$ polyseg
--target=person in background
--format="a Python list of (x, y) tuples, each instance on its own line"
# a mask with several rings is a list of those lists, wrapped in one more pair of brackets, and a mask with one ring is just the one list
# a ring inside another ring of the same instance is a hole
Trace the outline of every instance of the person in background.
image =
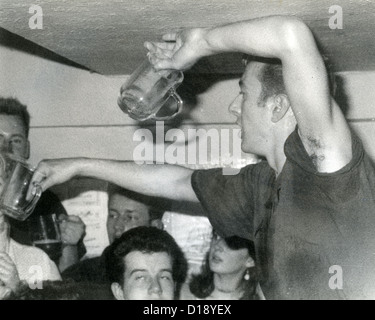
[[(36, 285), (45, 280), (61, 280), (61, 276), (55, 264), (48, 256), (45, 252), (38, 248), (30, 246), (23, 245), (10, 238), (10, 227), (7, 216), (0, 210), (0, 298), (3, 299), (7, 298), (11, 294), (17, 294), (23, 286), (29, 285)], [(0, 178), (0, 194), (3, 187), (3, 178), (4, 171), (1, 169)]]
[(110, 245), (106, 259), (106, 269), (114, 297), (118, 300), (169, 300), (178, 299), (180, 289), (186, 278), (187, 272), (187, 262), (182, 251), (172, 236), (165, 231), (154, 227), (143, 227), (134, 228), (124, 233)]
[[(56, 195), (49, 191), (43, 193), (32, 214), (32, 217), (49, 214), (56, 214), (60, 221), (60, 228), (63, 245), (63, 250), (61, 256), (55, 261), (61, 271), (78, 261), (86, 252), (83, 242), (83, 238), (85, 234), (85, 226), (83, 222), (79, 217), (71, 215), (69, 216)], [(8, 153), (24, 159), (28, 159), (30, 154), (30, 144), (28, 138), (29, 133), (30, 117), (26, 106), (22, 104), (15, 98), (4, 98), (0, 97), (0, 153)], [(18, 221), (9, 217), (11, 238), (20, 243), (26, 245), (33, 245), (30, 238), (28, 220), (24, 221)]]
[(263, 300), (264, 298), (259, 286), (258, 281), (257, 269), (255, 265), (255, 250), (254, 243), (249, 240), (235, 236), (230, 237), (223, 239), (213, 231), (213, 236), (208, 254), (205, 262), (202, 266), (202, 272), (199, 274), (193, 274), (188, 287), (185, 285), (182, 290), (181, 295), (182, 300), (200, 299), (211, 300)]
[[(163, 229), (162, 218), (164, 211), (157, 209), (155, 204), (151, 198), (110, 184), (108, 188), (108, 214), (106, 223), (109, 242), (111, 244), (125, 232), (133, 228), (140, 226), (152, 226)], [(108, 246), (103, 252), (101, 256), (83, 260), (65, 270), (62, 274), (63, 279), (71, 279), (79, 282), (83, 281), (100, 282), (107, 282), (105, 267), (105, 257)]]

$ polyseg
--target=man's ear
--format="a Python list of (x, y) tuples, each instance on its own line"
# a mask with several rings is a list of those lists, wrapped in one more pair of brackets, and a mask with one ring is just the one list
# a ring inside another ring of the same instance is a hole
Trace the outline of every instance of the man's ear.
[(124, 292), (123, 292), (122, 288), (119, 283), (115, 282), (111, 284), (111, 290), (113, 294), (117, 301), (118, 300), (125, 300), (124, 296)]
[(30, 155), (30, 143), (28, 139), (26, 143), (25, 159), (29, 159)]
[(289, 109), (290, 107), (290, 103), (289, 99), (286, 94), (279, 94), (273, 97), (272, 113), (272, 117), (271, 120), (274, 124), (275, 123), (281, 120), (285, 115)]

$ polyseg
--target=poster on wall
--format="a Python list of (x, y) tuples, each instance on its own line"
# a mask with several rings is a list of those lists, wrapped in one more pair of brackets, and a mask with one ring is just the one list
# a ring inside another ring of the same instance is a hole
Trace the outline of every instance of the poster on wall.
[(64, 207), (69, 215), (75, 215), (82, 219), (86, 227), (83, 241), (86, 248), (86, 255), (80, 259), (85, 259), (100, 256), (109, 243), (106, 227), (106, 223), (108, 211), (107, 182), (86, 178), (76, 178), (64, 184), (63, 186), (55, 187), (54, 190), (61, 200)]

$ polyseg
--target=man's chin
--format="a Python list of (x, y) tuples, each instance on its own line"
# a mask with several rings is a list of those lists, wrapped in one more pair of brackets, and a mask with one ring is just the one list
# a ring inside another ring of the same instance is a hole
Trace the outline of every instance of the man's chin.
[(246, 142), (247, 141), (242, 140), (241, 144), (241, 148), (242, 152), (248, 153), (252, 153), (254, 152), (250, 151), (251, 149)]

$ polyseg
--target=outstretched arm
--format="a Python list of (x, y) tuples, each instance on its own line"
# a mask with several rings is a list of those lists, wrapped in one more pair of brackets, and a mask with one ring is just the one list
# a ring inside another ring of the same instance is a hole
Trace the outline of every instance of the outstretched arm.
[(311, 31), (303, 22), (296, 18), (283, 16), (274, 16), (239, 22), (213, 28), (199, 28), (163, 35), (163, 42), (145, 42), (150, 53), (149, 57), (156, 69), (177, 69), (184, 70), (189, 68), (202, 57), (224, 52), (241, 52), (256, 56), (280, 59), (283, 67), (283, 75), (288, 97), (299, 127), (299, 133), (307, 152), (313, 157), (318, 160), (316, 164), (317, 170), (323, 172), (333, 172), (343, 167), (352, 159), (350, 130), (342, 113), (330, 95), (326, 69)]
[(163, 164), (165, 165), (139, 165), (134, 162), (83, 158), (77, 158), (73, 159), (68, 159), (46, 160), (40, 162), (33, 177), (33, 181), (41, 186), (44, 191), (52, 186), (65, 182), (76, 176), (81, 176), (90, 177), (107, 181), (133, 191), (151, 196), (162, 197), (174, 200), (181, 200), (199, 202), (191, 186), (191, 175), (193, 170), (178, 166)]

